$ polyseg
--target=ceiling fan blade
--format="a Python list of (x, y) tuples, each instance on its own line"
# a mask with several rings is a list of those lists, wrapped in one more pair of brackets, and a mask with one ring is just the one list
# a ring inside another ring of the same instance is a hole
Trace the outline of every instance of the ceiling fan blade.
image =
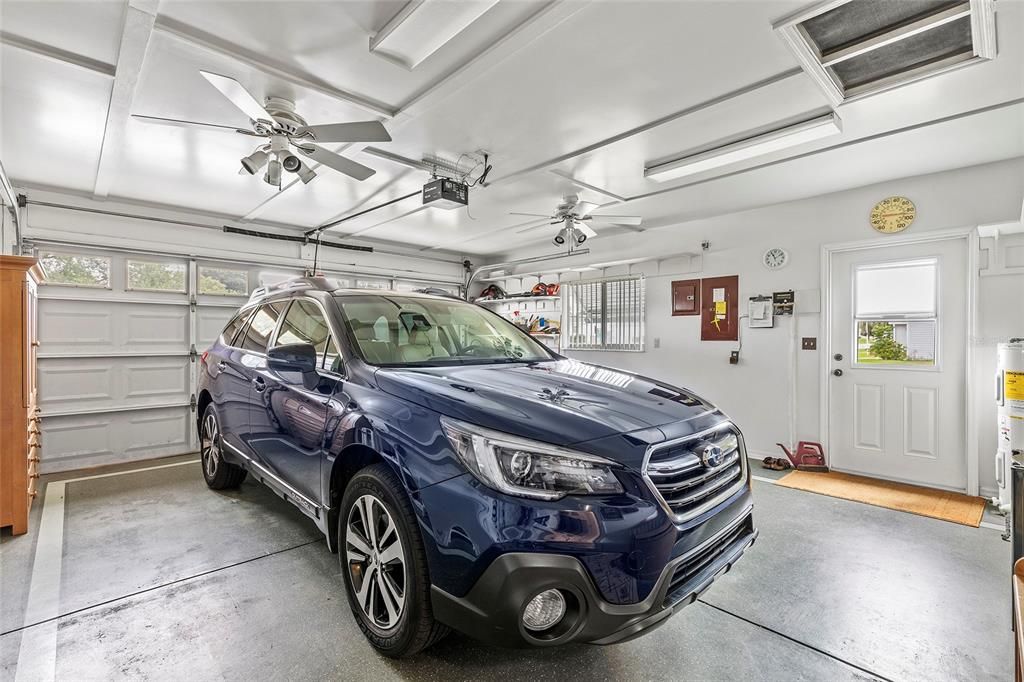
[(592, 238), (597, 236), (597, 233), (590, 227), (584, 223), (576, 223), (576, 229), (583, 233), (588, 238)]
[(375, 120), (308, 126), (298, 128), (297, 137), (311, 137), (314, 141), (323, 143), (364, 142), (388, 142), (392, 140), (391, 136), (381, 122)]
[(258, 136), (254, 132), (233, 126), (192, 121), (132, 114), (132, 118), (144, 123), (183, 127), (195, 127), (226, 132), (233, 132), (253, 136)]
[(268, 113), (261, 103), (236, 80), (232, 78), (204, 71), (199, 71), (203, 77), (252, 120), (274, 121), (273, 117)]
[(541, 218), (549, 218), (549, 216), (542, 214), (531, 213), (517, 212), (510, 212), (509, 215), (522, 216)]
[(599, 208), (599, 205), (591, 202), (582, 201), (578, 201), (573, 208), (572, 212), (578, 215), (585, 216), (590, 214), (595, 209)]
[(367, 179), (377, 172), (373, 169), (335, 153), (313, 145), (297, 146), (297, 149), (317, 162), (323, 165), (338, 171), (355, 179), (362, 181)]
[(596, 223), (630, 225), (640, 225), (642, 222), (642, 218), (637, 216), (605, 215), (590, 215), (585, 218)]

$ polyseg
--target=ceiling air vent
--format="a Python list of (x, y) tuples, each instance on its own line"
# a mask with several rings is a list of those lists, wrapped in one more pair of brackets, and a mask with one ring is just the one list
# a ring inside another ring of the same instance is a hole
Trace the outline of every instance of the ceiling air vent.
[(774, 28), (793, 52), (803, 68), (825, 92), (834, 105), (883, 90), (899, 86), (983, 59), (992, 59), (996, 54), (994, 13), (991, 0), (832, 0), (797, 13), (774, 24)]

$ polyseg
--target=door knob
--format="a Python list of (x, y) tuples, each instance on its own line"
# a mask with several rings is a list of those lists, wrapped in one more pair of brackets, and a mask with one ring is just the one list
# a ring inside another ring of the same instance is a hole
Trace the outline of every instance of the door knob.
[(839, 377), (843, 375), (843, 370), (841, 369), (834, 369), (832, 373), (834, 376)]

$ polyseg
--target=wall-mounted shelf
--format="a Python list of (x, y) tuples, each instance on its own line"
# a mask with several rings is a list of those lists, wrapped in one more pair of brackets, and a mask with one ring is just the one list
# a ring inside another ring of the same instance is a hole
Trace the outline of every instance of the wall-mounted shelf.
[(553, 301), (560, 300), (560, 296), (525, 296), (521, 297), (515, 297), (496, 299), (477, 299), (473, 302), (482, 305), (487, 304), (514, 303), (532, 301)]

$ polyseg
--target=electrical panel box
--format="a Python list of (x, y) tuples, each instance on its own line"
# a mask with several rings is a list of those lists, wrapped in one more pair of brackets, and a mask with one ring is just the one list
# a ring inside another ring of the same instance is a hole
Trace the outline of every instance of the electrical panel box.
[(671, 284), (671, 295), (672, 315), (677, 316), (700, 315), (700, 279), (693, 279), (691, 280), (673, 281)]
[(738, 275), (708, 278), (701, 280), (701, 341), (737, 341), (739, 317)]
[(422, 193), (422, 204), (445, 209), (453, 209), (468, 205), (468, 185), (446, 178), (438, 178), (424, 185)]

